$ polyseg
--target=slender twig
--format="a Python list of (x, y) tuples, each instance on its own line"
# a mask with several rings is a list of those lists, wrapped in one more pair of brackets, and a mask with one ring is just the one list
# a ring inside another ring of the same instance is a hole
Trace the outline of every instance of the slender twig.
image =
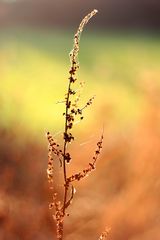
[[(82, 179), (95, 169), (97, 160), (99, 156), (102, 147), (103, 137), (103, 132), (100, 139), (97, 144), (97, 148), (91, 161), (88, 165), (88, 167), (84, 169), (80, 172), (72, 175), (73, 176), (68, 177), (67, 172), (67, 163), (69, 163), (71, 159), (71, 154), (67, 151), (68, 143), (70, 143), (74, 140), (74, 136), (72, 134), (72, 129), (75, 124), (74, 123), (76, 117), (79, 116), (81, 121), (83, 118), (82, 111), (90, 105), (91, 105), (94, 99), (94, 96), (88, 100), (84, 107), (78, 109), (78, 102), (81, 95), (78, 95), (74, 102), (72, 96), (79, 93), (73, 89), (73, 83), (77, 80), (75, 76), (76, 72), (79, 67), (78, 58), (80, 38), (82, 32), (84, 27), (93, 16), (99, 11), (95, 10), (91, 12), (83, 18), (74, 37), (74, 41), (73, 48), (70, 54), (70, 60), (71, 64), (69, 72), (68, 85), (67, 92), (65, 96), (65, 100), (61, 102), (65, 102), (65, 111), (63, 114), (65, 117), (64, 126), (63, 141), (63, 145), (62, 150), (49, 132), (47, 134), (48, 144), (49, 142), (48, 151), (48, 170), (47, 168), (48, 181), (51, 185), (51, 188), (53, 192), (53, 201), (49, 204), (49, 208), (54, 210), (53, 216), (56, 222), (57, 240), (63, 240), (64, 230), (64, 218), (66, 215), (66, 209), (69, 207), (74, 196), (75, 190), (73, 186), (73, 182), (78, 181)], [(60, 162), (60, 167), (63, 173), (63, 179), (64, 183), (63, 188), (63, 199), (61, 202), (59, 195), (55, 192), (54, 187), (53, 172), (54, 174), (54, 162), (53, 155), (57, 157)], [(104, 239), (105, 234), (103, 233), (100, 237), (100, 239)], [(71, 192), (68, 191), (71, 190)]]
[(67, 90), (65, 106), (65, 118), (64, 135), (64, 139), (63, 158), (63, 164), (64, 184), (64, 188), (65, 186), (64, 192), (63, 209), (63, 213), (65, 216), (65, 209), (67, 198), (67, 194), (69, 186), (68, 187), (67, 180), (67, 175), (66, 160), (66, 156), (67, 146), (68, 142), (72, 142), (70, 141), (75, 139), (73, 137), (70, 132), (70, 134), (68, 134), (69, 125), (71, 129), (73, 125), (70, 120), (70, 117), (72, 117), (74, 122), (73, 114), (69, 111), (71, 104), (70, 97), (73, 93), (71, 86), (76, 80), (75, 76), (76, 72), (79, 67), (78, 61), (79, 45), (80, 37), (84, 27), (88, 22), (92, 16), (94, 16), (97, 12), (97, 10), (93, 10), (93, 11), (83, 18), (76, 33), (74, 37), (74, 43), (73, 48), (70, 54), (71, 68), (70, 66), (69, 75), (70, 73), (69, 79), (68, 90)]
[[(70, 90), (71, 82), (69, 79), (68, 91), (67, 92), (66, 104), (65, 119), (65, 130), (64, 132), (65, 136), (68, 135), (68, 130), (67, 126), (68, 120), (67, 121), (68, 112), (69, 108), (68, 108), (70, 93), (69, 95)], [(66, 183), (67, 177), (66, 161), (65, 156), (66, 156), (67, 142), (66, 138), (64, 138), (64, 142), (63, 155), (63, 167), (64, 179), (64, 183)], [(68, 189), (65, 187), (64, 199), (63, 204), (63, 213), (65, 216), (65, 206), (67, 198), (67, 193)], [(71, 76), (72, 78), (72, 75)]]

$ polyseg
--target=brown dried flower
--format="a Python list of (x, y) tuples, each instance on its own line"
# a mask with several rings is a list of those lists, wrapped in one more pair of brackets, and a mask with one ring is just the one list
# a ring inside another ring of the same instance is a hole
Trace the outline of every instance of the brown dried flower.
[[(84, 109), (91, 105), (94, 99), (94, 96), (88, 100), (84, 107), (80, 108), (78, 104), (80, 97), (80, 93), (74, 89), (73, 85), (77, 80), (76, 76), (76, 72), (79, 67), (78, 60), (80, 37), (84, 27), (93, 16), (99, 11), (94, 10), (83, 18), (74, 37), (74, 43), (73, 48), (70, 54), (70, 58), (71, 66), (69, 71), (68, 86), (67, 92), (65, 95), (65, 99), (61, 102), (65, 103), (65, 111), (63, 115), (65, 119), (63, 137), (63, 147), (61, 150), (59, 145), (48, 131), (47, 135), (49, 145), (48, 146), (48, 163), (47, 174), (49, 183), (53, 185), (51, 189), (53, 190), (54, 178), (53, 180), (54, 167), (53, 154), (60, 162), (60, 169), (63, 171), (64, 185), (63, 199), (58, 199), (56, 191), (53, 194), (53, 201), (49, 205), (49, 209), (53, 210), (53, 216), (56, 223), (57, 239), (62, 240), (63, 238), (63, 231), (64, 217), (69, 215), (66, 214), (66, 210), (70, 205), (74, 196), (75, 190), (72, 184), (76, 180), (78, 181), (86, 177), (89, 173), (95, 169), (97, 159), (101, 151), (103, 138), (103, 134), (97, 144), (97, 148), (95, 152), (92, 160), (84, 170), (80, 172), (69, 177), (67, 175), (67, 163), (70, 163), (71, 159), (72, 159), (71, 154), (68, 149), (68, 144), (73, 142), (74, 138), (72, 131), (74, 124), (75, 119), (78, 115), (80, 119), (83, 119), (82, 113)], [(99, 239), (100, 240), (104, 239), (105, 233), (102, 233)], [(83, 86), (82, 82), (79, 86)]]

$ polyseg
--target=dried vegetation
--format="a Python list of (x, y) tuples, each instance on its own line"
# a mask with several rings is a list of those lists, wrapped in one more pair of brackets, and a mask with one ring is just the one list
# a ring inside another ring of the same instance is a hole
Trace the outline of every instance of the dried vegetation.
[[(70, 205), (74, 197), (75, 191), (74, 185), (73, 185), (75, 181), (79, 181), (85, 177), (91, 172), (95, 169), (97, 160), (100, 154), (102, 148), (103, 136), (103, 132), (100, 139), (97, 143), (97, 147), (91, 161), (89, 162), (88, 166), (81, 171), (70, 176), (68, 176), (67, 169), (68, 165), (72, 159), (71, 153), (68, 148), (68, 144), (71, 144), (75, 139), (72, 132), (73, 126), (74, 128), (75, 119), (83, 120), (83, 112), (86, 108), (92, 104), (94, 97), (91, 97), (83, 107), (79, 107), (78, 103), (80, 98), (80, 94), (74, 89), (74, 84), (77, 80), (76, 73), (79, 68), (78, 57), (80, 41), (80, 37), (83, 30), (85, 26), (92, 17), (99, 11), (94, 10), (83, 18), (79, 26), (77, 31), (74, 36), (74, 43), (72, 51), (70, 53), (70, 58), (71, 66), (69, 70), (68, 87), (67, 92), (65, 95), (65, 101), (61, 101), (65, 103), (65, 112), (63, 113), (64, 119), (63, 147), (61, 147), (52, 136), (50, 132), (47, 133), (48, 144), (48, 167), (47, 169), (48, 181), (50, 185), (50, 189), (52, 192), (52, 201), (49, 205), (49, 208), (52, 209), (54, 219), (56, 223), (56, 235), (58, 240), (62, 240), (64, 235), (64, 219), (68, 214), (65, 212)], [(59, 165), (63, 174), (63, 200), (58, 194), (55, 187), (56, 183), (54, 177), (54, 171), (56, 171), (54, 167), (54, 161), (58, 160), (60, 164)], [(100, 237), (99, 239), (105, 239), (107, 235), (108, 231), (105, 231)]]

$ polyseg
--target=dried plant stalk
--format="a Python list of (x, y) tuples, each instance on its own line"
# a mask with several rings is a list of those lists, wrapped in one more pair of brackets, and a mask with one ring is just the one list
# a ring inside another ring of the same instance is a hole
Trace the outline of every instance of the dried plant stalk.
[(74, 45), (72, 51), (70, 53), (70, 57), (71, 65), (73, 68), (77, 68), (79, 66), (78, 63), (78, 59), (77, 59), (79, 51), (79, 47), (80, 37), (85, 25), (86, 25), (91, 18), (98, 12), (95, 8), (94, 10), (84, 17), (80, 24), (78, 29), (75, 35), (74, 36)]
[[(77, 104), (73, 105), (72, 106), (72, 102), (70, 99), (71, 96), (76, 94), (76, 93), (72, 88), (73, 85), (77, 79), (75, 77), (76, 72), (79, 67), (78, 60), (80, 37), (85, 25), (86, 25), (91, 18), (98, 12), (97, 10), (93, 10), (93, 11), (83, 18), (76, 33), (74, 37), (74, 43), (73, 48), (70, 54), (70, 57), (71, 67), (69, 71), (70, 76), (69, 79), (68, 89), (65, 100), (66, 105), (65, 114), (64, 112), (65, 120), (64, 143), (63, 154), (63, 161), (64, 181), (65, 185), (64, 183), (65, 188), (63, 206), (63, 212), (65, 216), (65, 209), (67, 198), (67, 193), (70, 185), (67, 177), (66, 166), (66, 162), (69, 163), (71, 159), (70, 153), (67, 153), (67, 144), (72, 142), (74, 139), (74, 137), (71, 132), (75, 118), (76, 115), (80, 115), (80, 119), (82, 120), (83, 119), (82, 114), (82, 109), (77, 108)], [(88, 105), (87, 106), (91, 104), (92, 103), (92, 99), (91, 98)], [(71, 187), (73, 187), (72, 184)]]
[[(56, 235), (58, 240), (62, 240), (64, 233), (64, 219), (66, 215), (66, 210), (70, 205), (74, 196), (75, 190), (73, 186), (73, 181), (78, 181), (82, 179), (95, 169), (96, 163), (101, 151), (102, 147), (103, 138), (103, 134), (97, 144), (97, 148), (91, 161), (85, 169), (78, 173), (76, 173), (71, 176), (67, 176), (67, 165), (65, 164), (70, 163), (72, 158), (70, 153), (68, 150), (68, 144), (74, 142), (74, 137), (72, 133), (72, 129), (76, 118), (83, 119), (82, 113), (88, 106), (92, 104), (94, 97), (90, 98), (84, 107), (78, 108), (79, 97), (78, 92), (74, 90), (73, 86), (76, 80), (76, 72), (79, 67), (78, 58), (80, 38), (82, 32), (85, 26), (92, 17), (99, 11), (94, 10), (83, 18), (75, 35), (74, 36), (74, 43), (73, 48), (70, 54), (70, 58), (71, 66), (69, 71), (68, 86), (67, 92), (65, 95), (65, 101), (61, 101), (65, 103), (65, 111), (63, 115), (65, 119), (64, 122), (63, 145), (62, 150), (60, 147), (52, 136), (49, 132), (47, 133), (48, 145), (48, 165), (47, 172), (48, 180), (53, 197), (53, 201), (49, 204), (49, 208), (53, 210), (53, 217), (56, 223), (56, 227), (57, 231)], [(54, 167), (54, 162), (56, 158), (60, 163), (60, 167), (63, 173), (63, 178), (64, 183), (63, 188), (63, 199), (60, 199), (56, 191), (54, 186), (55, 186), (53, 174), (55, 170)], [(76, 100), (73, 100), (76, 94), (77, 96)]]

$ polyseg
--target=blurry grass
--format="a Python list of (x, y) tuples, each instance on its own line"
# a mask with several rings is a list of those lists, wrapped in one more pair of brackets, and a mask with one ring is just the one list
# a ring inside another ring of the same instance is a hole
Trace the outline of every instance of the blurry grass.
[[(0, 70), (1, 74), (0, 87), (0, 126), (7, 127), (19, 126), (30, 132), (44, 133), (45, 129), (61, 129), (63, 122), (62, 114), (63, 110), (63, 104), (55, 104), (59, 100), (63, 100), (65, 89), (67, 85), (67, 73), (69, 65), (68, 53), (72, 47), (73, 39), (73, 32), (63, 32), (57, 31), (53, 32), (47, 31), (34, 31), (28, 30), (24, 31), (20, 30), (1, 31), (0, 42)], [(160, 42), (158, 37), (148, 36), (122, 35), (99, 33), (91, 33), (85, 32), (82, 37), (81, 44), (80, 57), (81, 69), (79, 73), (79, 79), (86, 82), (84, 93), (86, 101), (91, 95), (96, 94), (97, 98), (92, 111), (87, 111), (87, 123), (97, 121), (97, 113), (101, 122), (109, 117), (108, 106), (111, 106), (113, 123), (119, 127), (123, 127), (135, 121), (141, 113), (143, 108), (143, 95), (141, 89), (141, 82), (146, 75), (151, 77), (153, 81), (160, 81)]]

